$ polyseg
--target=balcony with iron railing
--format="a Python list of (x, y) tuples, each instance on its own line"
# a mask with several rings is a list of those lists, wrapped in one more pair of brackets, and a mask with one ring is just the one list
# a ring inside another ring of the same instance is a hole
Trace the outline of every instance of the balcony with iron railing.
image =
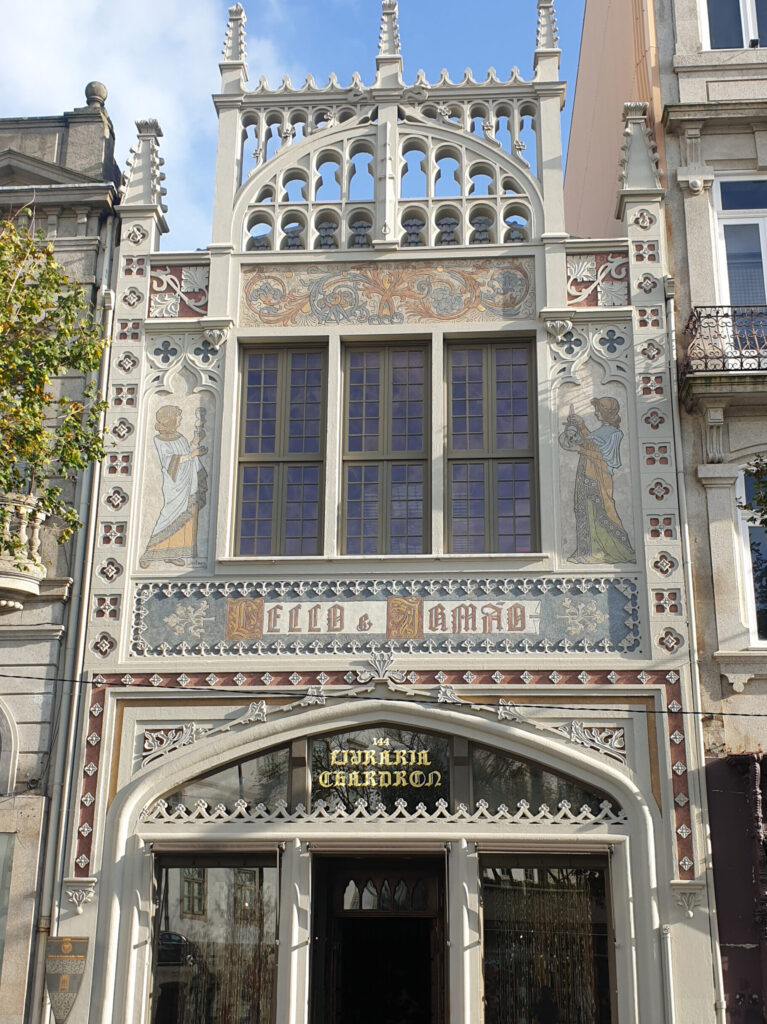
[(744, 401), (749, 405), (767, 403), (767, 306), (699, 306), (692, 309), (684, 333), (691, 340), (679, 368), (680, 394), (689, 410), (702, 397), (716, 398), (718, 405)]
[(681, 370), (683, 380), (688, 374), (707, 373), (767, 371), (767, 306), (708, 306), (693, 308), (685, 328), (685, 335), (691, 339)]

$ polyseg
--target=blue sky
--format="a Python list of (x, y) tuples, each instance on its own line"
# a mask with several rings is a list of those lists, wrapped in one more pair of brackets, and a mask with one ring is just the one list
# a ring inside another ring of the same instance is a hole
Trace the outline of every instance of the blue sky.
[[(0, 47), (0, 117), (54, 114), (83, 104), (83, 86), (92, 78), (104, 82), (110, 91), (107, 106), (116, 128), (118, 161), (123, 166), (135, 137), (135, 119), (156, 116), (163, 127), (169, 232), (162, 249), (196, 249), (209, 242), (217, 119), (209, 95), (219, 87), (218, 65), (229, 3), (222, 0), (133, 0), (128, 6), (108, 0), (35, 0), (34, 29), (30, 29), (28, 4), (11, 3), (3, 13), (4, 37)], [(297, 85), (310, 73), (323, 84), (332, 70), (345, 85), (357, 69), (366, 83), (373, 80), (381, 0), (242, 0), (247, 14), (249, 83), (254, 88), (263, 73), (275, 88), (287, 73)], [(531, 77), (537, 14), (534, 0), (400, 0), (400, 22), (405, 78), (411, 82), (421, 67), (432, 82), (445, 66), (455, 81), (468, 66), (479, 79), (492, 65), (503, 78), (516, 65), (525, 79)], [(557, 0), (563, 77), (570, 83), (562, 130), (566, 144), (571, 98), (575, 83), (584, 0)]]

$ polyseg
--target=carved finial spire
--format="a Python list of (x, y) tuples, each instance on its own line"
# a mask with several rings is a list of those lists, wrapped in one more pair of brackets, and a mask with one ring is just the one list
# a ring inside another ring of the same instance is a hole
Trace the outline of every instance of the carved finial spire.
[(398, 0), (382, 0), (382, 12), (378, 57), (398, 57), (401, 52), (398, 19)]
[(538, 0), (538, 21), (536, 50), (554, 50), (558, 49), (559, 40), (556, 16), (554, 5), (554, 0)]
[(659, 161), (655, 141), (647, 121), (648, 104), (644, 102), (630, 102), (624, 104), (623, 115), (625, 126), (619, 177), (621, 187), (618, 193), (617, 219), (622, 220), (630, 203), (636, 200), (644, 202), (659, 201), (663, 194), (659, 168)]
[(376, 85), (381, 86), (393, 86), (401, 84), (402, 63), (398, 17), (398, 0), (382, 0), (382, 10), (378, 52), (376, 61), (378, 74)]
[(229, 8), (229, 17), (222, 54), (223, 62), (245, 63), (246, 57), (246, 43), (245, 28), (246, 14), (240, 2)]
[(158, 139), (164, 135), (157, 120), (147, 119), (136, 122), (138, 137), (136, 144), (131, 150), (120, 191), (121, 205), (156, 206), (163, 212), (168, 212), (162, 201), (167, 191), (162, 186), (165, 176), (161, 169), (165, 161), (160, 157)]

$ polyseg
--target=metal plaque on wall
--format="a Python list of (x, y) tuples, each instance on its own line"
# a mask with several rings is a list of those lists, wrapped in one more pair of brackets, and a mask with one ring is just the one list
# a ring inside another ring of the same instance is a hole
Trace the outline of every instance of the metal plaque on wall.
[(56, 1024), (60, 1024), (66, 1020), (72, 1008), (80, 988), (85, 970), (89, 938), (57, 937), (48, 938), (46, 964), (46, 979), (51, 1008)]

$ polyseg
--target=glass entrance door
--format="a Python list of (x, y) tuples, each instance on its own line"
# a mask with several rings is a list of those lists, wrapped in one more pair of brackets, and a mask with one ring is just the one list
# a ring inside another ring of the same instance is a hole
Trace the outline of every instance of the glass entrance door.
[(353, 859), (318, 858), (315, 867), (314, 947), (312, 961), (312, 1024), (443, 1024), (445, 1003), (444, 860), (420, 857), (381, 860), (362, 857)]

